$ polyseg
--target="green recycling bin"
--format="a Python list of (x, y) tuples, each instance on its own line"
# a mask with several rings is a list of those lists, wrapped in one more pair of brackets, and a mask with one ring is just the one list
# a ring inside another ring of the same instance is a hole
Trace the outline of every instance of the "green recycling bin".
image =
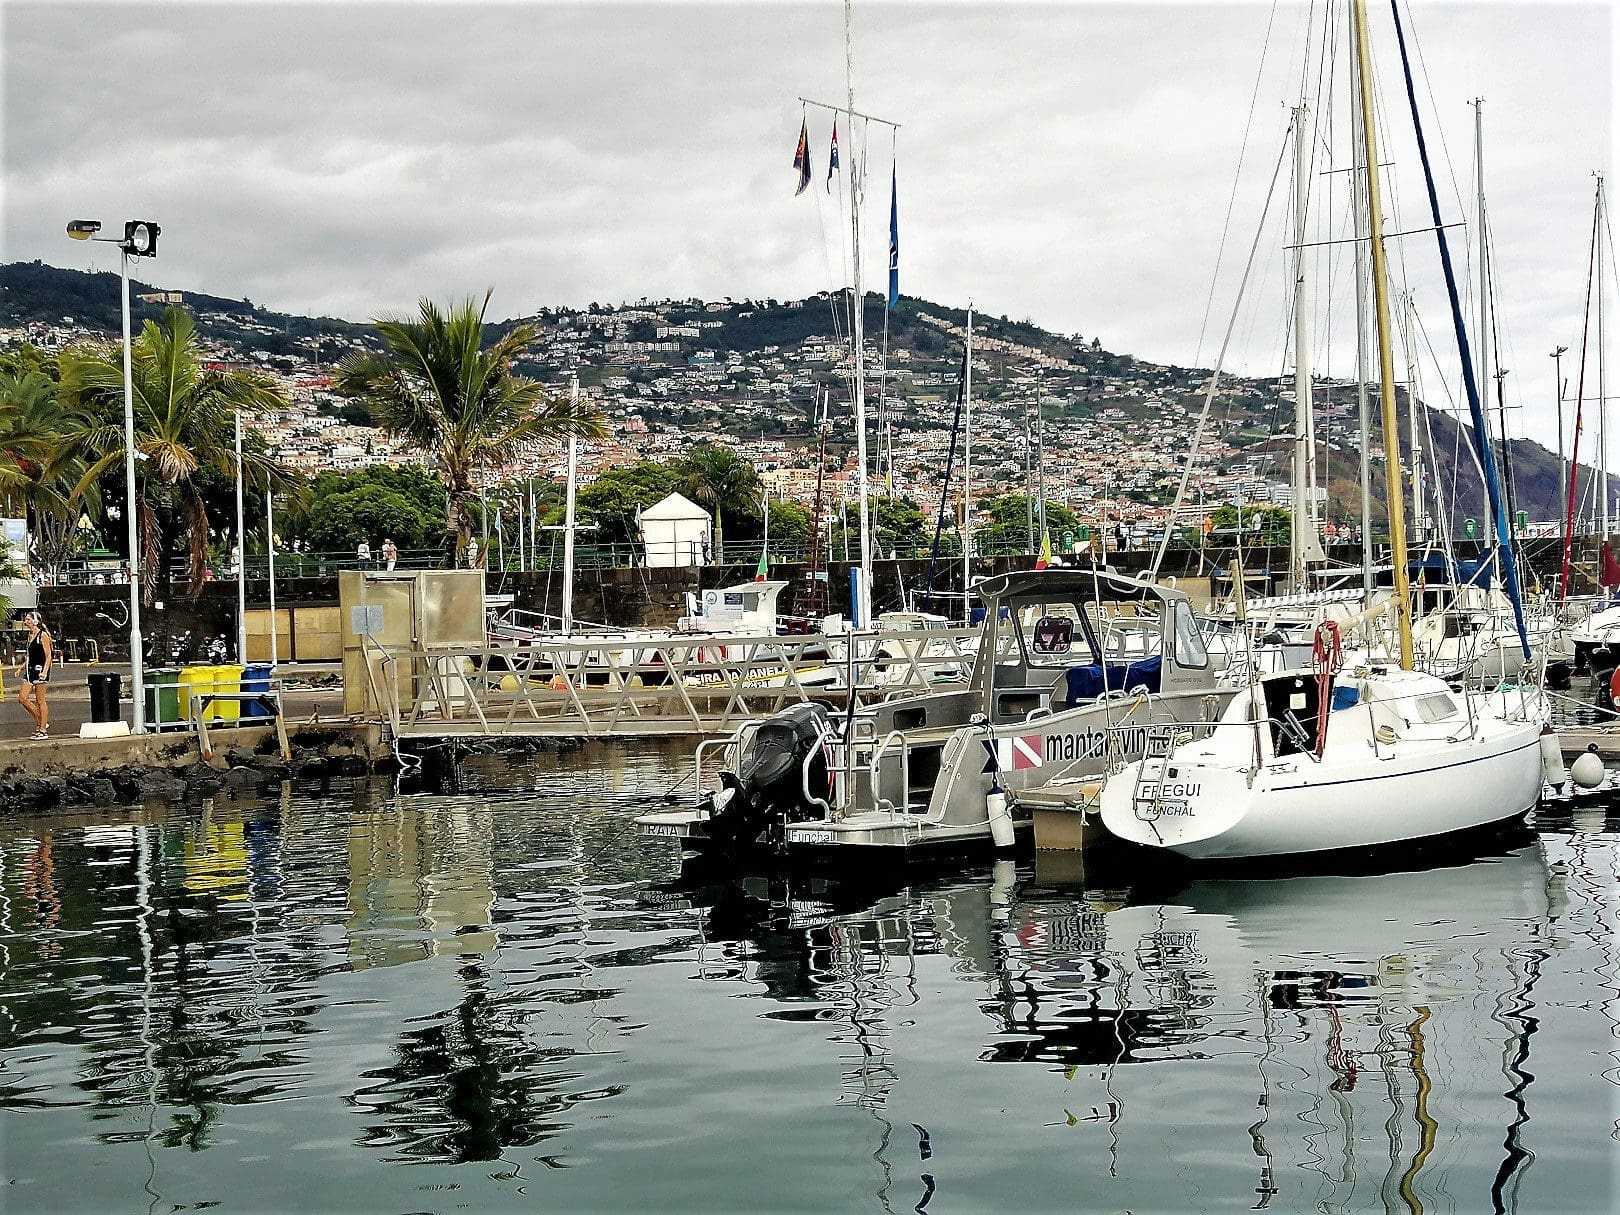
[(173, 668), (160, 668), (143, 671), (144, 693), (144, 712), (148, 728), (160, 729), (183, 724), (179, 691), (180, 670)]

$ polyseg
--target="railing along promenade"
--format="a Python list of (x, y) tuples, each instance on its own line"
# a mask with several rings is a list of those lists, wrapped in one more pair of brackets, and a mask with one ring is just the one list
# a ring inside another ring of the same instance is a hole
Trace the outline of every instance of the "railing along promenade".
[(926, 631), (868, 630), (845, 635), (647, 636), (607, 633), (495, 646), (418, 648), (387, 646), (368, 636), (361, 642), (368, 707), (400, 740), (521, 736), (544, 737), (697, 737), (723, 734), (796, 703), (820, 699), (836, 708), (861, 703), (949, 684), (964, 686), (974, 660), (964, 647), (976, 644), (977, 627)]

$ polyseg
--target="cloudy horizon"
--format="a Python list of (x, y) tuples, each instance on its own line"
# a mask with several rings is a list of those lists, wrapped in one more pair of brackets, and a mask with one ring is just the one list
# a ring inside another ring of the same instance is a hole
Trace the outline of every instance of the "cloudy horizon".
[[(157, 219), (164, 227), (160, 257), (140, 273), (163, 286), (252, 300), (278, 311), (361, 320), (495, 287), (492, 316), (639, 298), (800, 298), (847, 282), (847, 202), (824, 189), (829, 115), (808, 110), (816, 172), (799, 198), (790, 163), (806, 98), (845, 101), (841, 4), (86, 4), (11, 2), (4, 5), (4, 259), (116, 270), (110, 249), (67, 245), (62, 224), (74, 217)], [(1086, 336), (1153, 362), (1211, 366), (1302, 80), (1312, 8), (1299, 4), (860, 4), (853, 11), (856, 110), (896, 120), (902, 292)], [(1486, 172), (1508, 393), (1526, 407), (1513, 428), (1552, 443), (1552, 347), (1578, 347), (1594, 172), (1608, 168), (1612, 138), (1615, 14), (1605, 3), (1457, 3), (1404, 8), (1426, 75), (1419, 87), (1448, 223), (1472, 219), (1472, 97), (1485, 97)], [(1279, 371), (1285, 360), (1283, 200), (1276, 201), (1228, 363), (1248, 374)], [(1410, 230), (1429, 223), (1392, 45), (1380, 47), (1381, 116), (1390, 129), (1391, 223)], [(880, 287), (887, 243), (889, 135), (840, 129), (844, 166), (870, 158), (863, 245), (867, 289)], [(1450, 328), (1429, 238), (1404, 238), (1399, 253), (1428, 332)], [(1329, 310), (1344, 307), (1345, 257), (1322, 253), (1313, 288)], [(1318, 172), (1343, 163), (1325, 136), (1347, 116), (1321, 102)], [(1319, 369), (1342, 375), (1351, 359), (1324, 327)], [(1344, 200), (1327, 194), (1312, 234), (1325, 241)], [(1388, 7), (1372, 5), (1375, 38), (1391, 44)]]

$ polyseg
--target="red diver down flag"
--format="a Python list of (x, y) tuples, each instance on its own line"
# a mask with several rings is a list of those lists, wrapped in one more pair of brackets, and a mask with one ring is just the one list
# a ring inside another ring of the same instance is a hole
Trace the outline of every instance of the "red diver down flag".
[(1019, 771), (1039, 767), (1043, 762), (1044, 736), (1037, 734), (997, 740), (997, 765), (1001, 771)]

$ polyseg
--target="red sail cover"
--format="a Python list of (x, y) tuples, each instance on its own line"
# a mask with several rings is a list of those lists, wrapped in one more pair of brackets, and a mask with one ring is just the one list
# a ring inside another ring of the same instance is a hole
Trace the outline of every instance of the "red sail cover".
[(1608, 542), (1604, 541), (1601, 545), (1600, 552), (1600, 561), (1601, 565), (1600, 582), (1604, 588), (1612, 588), (1620, 586), (1620, 561), (1616, 560)]

